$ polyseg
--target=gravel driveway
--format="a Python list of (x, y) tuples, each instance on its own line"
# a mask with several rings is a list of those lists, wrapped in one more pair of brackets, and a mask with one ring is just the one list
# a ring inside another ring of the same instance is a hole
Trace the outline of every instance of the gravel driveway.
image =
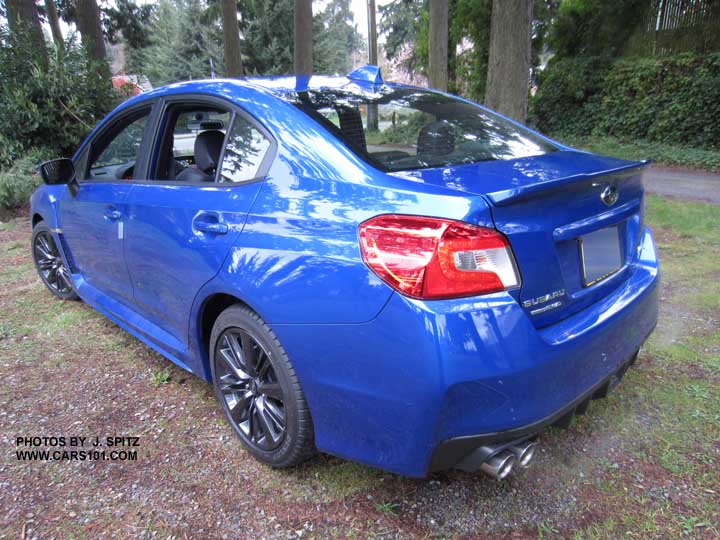
[(676, 168), (671, 168), (659, 166), (652, 166), (650, 170), (644, 177), (645, 184), (648, 191), (655, 194), (692, 200), (705, 201), (720, 206), (720, 174)]
[[(319, 456), (293, 470), (275, 471), (258, 464), (245, 453), (222, 417), (210, 386), (181, 370), (82, 303), (54, 301), (36, 276), (29, 254), (30, 229), (25, 218), (0, 225), (0, 539), (202, 539), (486, 539), (716, 539), (720, 538), (720, 303), (720, 242), (714, 226), (720, 219), (720, 207), (648, 197), (645, 219), (653, 226), (663, 267), (662, 314), (656, 331), (635, 365), (608, 399), (595, 401), (568, 429), (545, 432), (534, 466), (498, 483), (483, 475), (451, 471), (420, 480), (407, 479), (328, 456)], [(19, 437), (137, 437), (136, 460), (53, 461), (18, 458)]]

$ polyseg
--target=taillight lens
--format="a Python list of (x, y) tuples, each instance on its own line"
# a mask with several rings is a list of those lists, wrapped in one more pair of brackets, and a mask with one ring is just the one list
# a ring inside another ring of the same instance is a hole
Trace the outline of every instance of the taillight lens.
[(485, 294), (515, 288), (520, 282), (513, 256), (506, 238), (495, 230), (471, 225), (461, 222), (435, 218), (401, 215), (381, 215), (364, 222), (359, 226), (360, 246), (363, 259), (373, 272), (394, 289), (408, 296), (425, 299), (449, 298)]

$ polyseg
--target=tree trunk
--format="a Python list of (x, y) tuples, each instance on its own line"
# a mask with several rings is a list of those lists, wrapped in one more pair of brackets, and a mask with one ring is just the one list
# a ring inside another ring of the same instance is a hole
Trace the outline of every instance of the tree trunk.
[(377, 31), (376, 18), (376, 7), (375, 0), (367, 0), (368, 10), (368, 59), (368, 63), (372, 65), (377, 65), (378, 63)]
[(6, 0), (5, 4), (6, 8), (8, 21), (11, 32), (17, 32), (25, 24), (30, 32), (30, 37), (34, 46), (33, 53), (40, 64), (46, 67), (48, 62), (46, 45), (38, 12), (34, 0)]
[(242, 77), (244, 73), (241, 55), (241, 48), (238, 25), (236, 0), (222, 0), (222, 21), (224, 41), (224, 52), (226, 72), (228, 77)]
[(54, 42), (59, 50), (64, 46), (64, 40), (61, 29), (57, 9), (54, 0), (45, 0), (45, 6)]
[(313, 27), (312, 4), (312, 0), (295, 0), (294, 5), (294, 70), (296, 75), (311, 75), (313, 71)]
[[(374, 65), (378, 65), (377, 42), (376, 7), (375, 0), (367, 0), (368, 12), (368, 56), (369, 64)], [(370, 131), (377, 131), (379, 127), (378, 114), (378, 109), (377, 104), (370, 103), (367, 109), (367, 129)]]
[(17, 25), (19, 21), (21, 16), (20, 12), (22, 3), (20, 0), (5, 0), (6, 15), (8, 20), (10, 31), (17, 29)]
[(77, 20), (78, 28), (81, 34), (83, 45), (88, 49), (91, 57), (107, 65), (106, 52), (103, 33), (101, 25), (99, 9), (96, 0), (77, 0), (76, 4)]
[(533, 0), (493, 0), (487, 83), (485, 103), (488, 107), (520, 122), (525, 122), (527, 114), (530, 68), (531, 64), (531, 41)]
[(428, 50), (429, 54), (428, 69), (428, 82), (430, 87), (443, 91), (447, 91), (448, 85), (448, 0), (429, 0), (429, 23)]

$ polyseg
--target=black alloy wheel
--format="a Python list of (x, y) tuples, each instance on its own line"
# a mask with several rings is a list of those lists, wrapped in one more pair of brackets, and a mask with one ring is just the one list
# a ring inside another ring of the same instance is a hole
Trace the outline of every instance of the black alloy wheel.
[(210, 342), (212, 379), (216, 394), (229, 423), (245, 447), (260, 461), (273, 467), (287, 467), (295, 465), (311, 456), (315, 452), (313, 426), (308, 407), (294, 370), (284, 350), (268, 325), (255, 313), (246, 306), (238, 304), (229, 307), (219, 315), (213, 327)]
[(69, 272), (60, 254), (50, 229), (42, 222), (34, 227), (32, 242), (32, 248), (33, 258), (39, 275), (45, 285), (56, 297), (67, 300), (77, 299)]
[(240, 431), (245, 442), (263, 451), (273, 450), (280, 446), (285, 435), (286, 425), (284, 395), (266, 351), (247, 331), (237, 328), (231, 328), (224, 331), (220, 337), (217, 351), (216, 374), (218, 385), (231, 419)]

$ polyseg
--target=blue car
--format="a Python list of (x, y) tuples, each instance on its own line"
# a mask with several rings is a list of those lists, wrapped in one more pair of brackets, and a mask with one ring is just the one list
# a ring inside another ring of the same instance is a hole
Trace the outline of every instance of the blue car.
[(184, 369), (212, 383), (227, 420), (249, 453), (274, 468), (296, 465), (318, 450), (414, 478), (443, 469), (483, 470), (498, 479), (530, 463), (538, 436), (546, 426), (565, 424), (618, 383), (657, 321), (659, 269), (653, 238), (643, 219), (643, 162), (630, 162), (574, 150), (471, 102), (437, 91), (383, 82), (378, 68), (368, 65), (344, 77), (258, 78), (180, 82), (134, 97), (116, 108), (88, 136), (71, 159), (58, 159), (41, 165), (44, 184), (31, 196), (32, 251), (40, 277), (55, 297), (80, 299)]

